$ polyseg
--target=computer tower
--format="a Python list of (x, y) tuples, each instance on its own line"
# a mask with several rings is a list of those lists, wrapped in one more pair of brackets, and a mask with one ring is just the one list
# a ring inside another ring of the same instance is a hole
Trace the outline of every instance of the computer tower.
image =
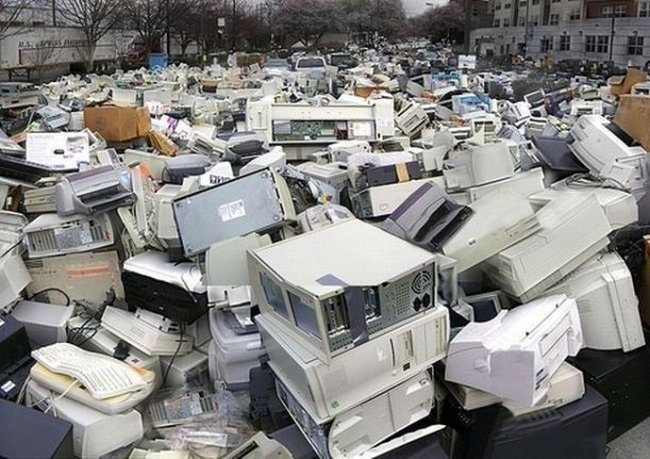
[(73, 457), (73, 426), (69, 422), (49, 416), (33, 409), (2, 400), (0, 400), (0, 419), (2, 419), (2, 428), (0, 428), (0, 457), (7, 458), (69, 459)]
[[(124, 290), (121, 280), (121, 265), (116, 251), (109, 251), (105, 252), (89, 252), (53, 257), (26, 260), (25, 264), (33, 281), (26, 288), (28, 295), (33, 295), (38, 292), (54, 287), (61, 289), (73, 300), (84, 300), (94, 303), (101, 304), (106, 298), (106, 292), (112, 288), (118, 298), (124, 298)], [(58, 302), (65, 300), (59, 292), (49, 291), (38, 298), (43, 301)]]
[(441, 422), (457, 431), (465, 446), (464, 459), (602, 459), (606, 457), (608, 407), (606, 399), (594, 388), (587, 386), (585, 394), (580, 400), (564, 406), (514, 417), (508, 414), (505, 408), (499, 405), (494, 405), (471, 411), (463, 410), (453, 396), (446, 396), (441, 411)]
[(184, 195), (173, 200), (172, 205), (175, 219), (184, 254), (189, 257), (207, 251), (211, 245), (229, 238), (276, 228), (294, 221), (296, 216), (288, 186), (282, 177), (270, 169), (264, 169), (191, 194)]
[[(570, 360), (571, 364), (580, 369), (584, 374), (585, 382), (596, 388), (609, 401), (608, 432), (608, 441), (612, 441), (645, 419), (650, 415), (650, 399), (647, 395), (647, 388), (650, 384), (650, 349), (647, 345), (632, 352), (625, 353), (621, 351), (602, 351), (583, 349), (576, 358)], [(646, 330), (645, 337), (646, 341), (650, 340), (650, 334)]]
[(55, 405), (48, 415), (73, 423), (73, 449), (76, 456), (82, 458), (98, 458), (141, 439), (144, 432), (141, 414), (133, 408), (118, 414), (108, 415), (67, 397), (59, 398), (57, 393), (45, 388), (34, 381), (29, 381), (26, 391), (26, 403), (44, 410), (51, 404)]
[(21, 322), (26, 328), (29, 339), (37, 346), (43, 346), (60, 342), (67, 342), (67, 336), (66, 327), (69, 319), (73, 316), (74, 310), (74, 306), (68, 306), (30, 301), (19, 301), (15, 306), (12, 312), (12, 316)]
[(18, 394), (29, 374), (29, 370), (33, 362), (31, 355), (31, 351), (25, 327), (17, 320), (11, 316), (4, 316), (0, 315), (0, 399), (4, 399), (13, 400)]

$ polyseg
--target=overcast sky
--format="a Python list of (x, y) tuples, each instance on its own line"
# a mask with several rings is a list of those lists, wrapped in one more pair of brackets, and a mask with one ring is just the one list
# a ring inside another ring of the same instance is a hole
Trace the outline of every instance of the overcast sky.
[(426, 5), (427, 2), (438, 4), (442, 4), (446, 3), (446, 0), (402, 0), (404, 7), (407, 16), (412, 16), (417, 15), (423, 13), (426, 9), (431, 7)]

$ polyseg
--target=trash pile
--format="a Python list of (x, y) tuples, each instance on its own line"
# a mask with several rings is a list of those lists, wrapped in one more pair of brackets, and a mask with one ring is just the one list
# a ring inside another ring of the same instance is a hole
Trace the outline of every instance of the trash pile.
[[(430, 73), (410, 78), (397, 60), (374, 54), (365, 60), (334, 67), (320, 56), (299, 57), (293, 70), (279, 62), (233, 69), (178, 66), (105, 76), (67, 77), (40, 87), (1, 84), (0, 157), (0, 265), (0, 397), (36, 409), (63, 423), (60, 444), (77, 457), (183, 458), (524, 457), (538, 448), (548, 458), (570, 445), (575, 457), (604, 458), (607, 442), (650, 414), (650, 402), (616, 408), (617, 389), (625, 383), (631, 401), (650, 377), (624, 366), (648, 357), (643, 323), (650, 323), (647, 254), (650, 81), (636, 69), (599, 85), (576, 76), (568, 87), (553, 92), (535, 91), (516, 101), (511, 84), (518, 77), (497, 72)], [(606, 377), (597, 372), (609, 364), (617, 366)]]

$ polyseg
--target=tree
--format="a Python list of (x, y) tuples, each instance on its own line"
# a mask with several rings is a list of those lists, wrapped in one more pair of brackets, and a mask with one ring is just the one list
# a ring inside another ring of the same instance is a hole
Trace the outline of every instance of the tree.
[(375, 32), (384, 37), (393, 38), (400, 34), (403, 30), (406, 19), (404, 9), (401, 1), (387, 0), (341, 0), (342, 7), (345, 14), (347, 26), (350, 32), (367, 36)]
[(32, 14), (31, 10), (28, 8), (31, 4), (31, 0), (0, 0), (0, 40), (7, 37), (24, 33), (29, 29), (25, 24), (30, 22)]
[(195, 0), (175, 0), (176, 7), (173, 14), (169, 18), (169, 26), (171, 32), (178, 42), (181, 48), (181, 56), (185, 56), (187, 49), (196, 39), (196, 34), (197, 20), (201, 17), (201, 13), (197, 9)]
[(69, 25), (80, 28), (85, 40), (84, 46), (80, 49), (86, 64), (87, 71), (92, 71), (94, 64), (94, 57), (98, 42), (105, 36), (116, 26), (121, 19), (121, 13), (123, 10), (123, 2), (119, 0), (58, 0), (58, 13)]
[(339, 0), (286, 0), (282, 6), (276, 12), (274, 24), (285, 33), (300, 40), (307, 46), (315, 47), (326, 33), (331, 33), (339, 31), (341, 26), (341, 18), (343, 14)]
[(58, 56), (58, 51), (53, 42), (49, 40), (42, 34), (38, 42), (34, 48), (26, 49), (24, 51), (27, 63), (31, 65), (36, 72), (36, 77), (39, 84), (43, 82), (46, 69), (54, 64), (55, 64)]
[(464, 14), (464, 3), (459, 0), (449, 2), (447, 5), (432, 8), (423, 14), (412, 19), (413, 23), (413, 28), (416, 34), (422, 36), (426, 36), (434, 42), (445, 41), (460, 43), (463, 41), (465, 23)]
[(125, 25), (137, 32), (143, 43), (147, 52), (160, 52), (161, 42), (166, 33), (168, 25), (168, 20), (175, 15), (176, 3), (174, 0), (127, 0), (124, 4), (124, 13)]

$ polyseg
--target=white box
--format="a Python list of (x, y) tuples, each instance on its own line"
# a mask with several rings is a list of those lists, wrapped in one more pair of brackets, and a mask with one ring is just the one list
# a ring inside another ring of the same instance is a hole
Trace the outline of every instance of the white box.
[(274, 317), (257, 316), (258, 327), (270, 360), (269, 364), (278, 378), (301, 400), (305, 408), (314, 419), (327, 420), (368, 400), (428, 368), (445, 356), (449, 337), (449, 320), (447, 308), (439, 307), (427, 314), (413, 319), (406, 324), (347, 352), (334, 357), (328, 366), (284, 332), (282, 327)]

